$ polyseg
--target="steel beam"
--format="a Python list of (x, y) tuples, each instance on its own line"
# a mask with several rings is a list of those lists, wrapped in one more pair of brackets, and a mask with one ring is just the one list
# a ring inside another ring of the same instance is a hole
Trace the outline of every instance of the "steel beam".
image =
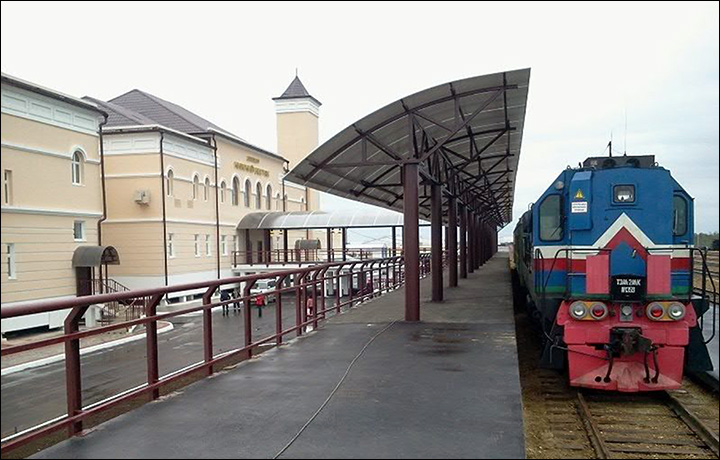
[(431, 259), (432, 267), (431, 271), (432, 281), (432, 301), (438, 302), (443, 300), (443, 281), (442, 258), (442, 190), (441, 185), (433, 184), (431, 187)]
[(419, 258), (419, 194), (418, 185), (419, 179), (418, 164), (414, 163), (404, 164), (402, 178), (404, 195), (403, 197), (404, 215), (403, 238), (403, 249), (405, 261), (405, 321), (420, 321), (420, 285)]
[(453, 196), (449, 197), (448, 212), (448, 217), (447, 236), (448, 246), (447, 244), (449, 275), (449, 287), (458, 287), (458, 265), (457, 254), (458, 250), (457, 245), (457, 198)]

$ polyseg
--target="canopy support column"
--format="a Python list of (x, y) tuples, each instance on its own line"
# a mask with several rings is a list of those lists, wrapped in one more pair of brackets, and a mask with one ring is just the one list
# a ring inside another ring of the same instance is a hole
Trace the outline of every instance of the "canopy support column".
[(448, 255), (449, 279), (449, 287), (458, 287), (458, 281), (457, 238), (457, 200), (453, 195), (449, 199), (447, 238), (448, 243), (447, 247)]
[(460, 239), (459, 243), (460, 261), (459, 259), (460, 267), (460, 278), (466, 279), (468, 271), (467, 268), (467, 209), (464, 204), (460, 206), (459, 212), (460, 214)]
[(417, 163), (405, 163), (403, 167), (403, 199), (404, 215), (403, 238), (403, 250), (405, 258), (405, 321), (420, 321), (419, 258), (419, 193), (418, 184), (419, 176)]
[(345, 261), (347, 260), (347, 228), (343, 227), (342, 230), (341, 236), (342, 252), (342, 260)]
[(468, 273), (471, 273), (475, 272), (475, 213), (469, 210), (467, 214), (468, 228)]
[(289, 250), (289, 238), (288, 234), (289, 230), (288, 229), (284, 229), (283, 231), (282, 229), (283, 235), (283, 259), (284, 263), (288, 264)]
[(440, 184), (433, 184), (431, 187), (431, 256), (432, 270), (431, 274), (432, 278), (432, 301), (438, 302), (443, 300), (443, 276), (442, 257), (443, 253), (442, 242), (442, 190)]
[(392, 230), (392, 257), (398, 256), (397, 255), (397, 238), (396, 231), (397, 227), (393, 225)]
[(327, 261), (330, 262), (334, 261), (332, 243), (332, 230), (333, 229), (329, 228), (326, 231), (326, 241), (327, 257)]

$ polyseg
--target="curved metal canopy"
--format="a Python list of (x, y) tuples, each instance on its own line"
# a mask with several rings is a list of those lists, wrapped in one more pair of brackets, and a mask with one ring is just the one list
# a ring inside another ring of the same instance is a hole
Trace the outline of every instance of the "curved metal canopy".
[(401, 165), (418, 162), (423, 183), (420, 187), (420, 215), (430, 216), (430, 183), (438, 183), (444, 186), (445, 194), (454, 196), (480, 215), (486, 222), (502, 225), (511, 221), (516, 172), (520, 153), (529, 83), (530, 69), (522, 69), (465, 79), (437, 86), (406, 97), (384, 107), (349, 126), (312, 152), (289, 173), (288, 180), (343, 197), (398, 211), (403, 211)]
[(363, 210), (352, 212), (257, 212), (248, 214), (242, 218), (237, 228), (242, 230), (247, 229), (251, 230), (296, 229), (351, 228), (372, 228), (402, 226), (405, 217), (401, 214), (382, 210), (372, 211)]
[(117, 250), (112, 246), (80, 246), (75, 251), (73, 255), (72, 264), (73, 268), (80, 267), (97, 267), (101, 265), (120, 265), (120, 260)]

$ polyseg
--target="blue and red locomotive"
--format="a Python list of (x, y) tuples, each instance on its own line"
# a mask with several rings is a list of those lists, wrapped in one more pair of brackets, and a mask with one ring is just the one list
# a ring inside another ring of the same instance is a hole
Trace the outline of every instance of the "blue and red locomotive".
[(706, 295), (693, 295), (693, 200), (668, 170), (656, 165), (654, 155), (588, 158), (581, 167), (563, 171), (532, 207), (521, 218), (514, 232), (515, 269), (513, 275), (516, 301), (526, 305), (541, 327), (545, 344), (541, 360), (544, 367), (568, 368), (570, 385), (625, 392), (651, 391), (680, 388), (684, 369), (709, 370), (712, 366), (698, 320), (709, 307)]

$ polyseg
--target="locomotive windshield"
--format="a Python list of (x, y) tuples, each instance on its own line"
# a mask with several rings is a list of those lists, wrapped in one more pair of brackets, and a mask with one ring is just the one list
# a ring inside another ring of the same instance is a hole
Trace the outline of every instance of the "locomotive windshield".
[(559, 241), (563, 239), (561, 195), (556, 194), (546, 196), (541, 204), (539, 210), (540, 239), (544, 241)]
[(619, 203), (631, 203), (635, 202), (635, 189), (634, 185), (615, 185), (614, 188), (614, 202)]
[(673, 199), (673, 236), (680, 236), (684, 235), (687, 231), (687, 202), (682, 196), (675, 195)]

